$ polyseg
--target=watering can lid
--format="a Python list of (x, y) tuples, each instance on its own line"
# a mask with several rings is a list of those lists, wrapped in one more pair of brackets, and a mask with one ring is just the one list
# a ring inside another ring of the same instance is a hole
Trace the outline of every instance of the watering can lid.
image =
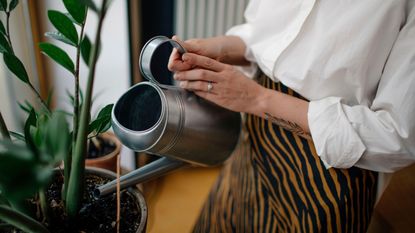
[(151, 70), (151, 63), (153, 59), (153, 56), (156, 50), (162, 45), (166, 43), (170, 43), (172, 46), (178, 50), (178, 52), (182, 54), (186, 52), (186, 50), (177, 42), (167, 37), (163, 36), (156, 36), (152, 38), (151, 38), (143, 47), (140, 54), (139, 63), (140, 70), (142, 74), (145, 78), (151, 82), (152, 82), (159, 86), (163, 87), (174, 88), (174, 86), (164, 85), (159, 83), (154, 77)]

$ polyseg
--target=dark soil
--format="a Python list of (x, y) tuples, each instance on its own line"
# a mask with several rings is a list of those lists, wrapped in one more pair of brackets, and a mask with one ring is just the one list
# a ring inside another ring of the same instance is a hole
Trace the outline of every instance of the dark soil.
[(92, 140), (89, 140), (88, 145), (88, 149), (87, 158), (90, 159), (98, 158), (106, 155), (109, 154), (115, 150), (116, 146), (114, 142), (110, 140), (105, 139), (99, 136), (98, 136), (94, 138), (99, 142), (98, 145), (95, 145)]
[[(45, 224), (51, 233), (111, 233), (116, 232), (116, 195), (114, 194), (96, 201), (93, 196), (93, 192), (97, 186), (107, 183), (111, 180), (92, 175), (86, 174), (86, 191), (83, 198), (79, 215), (77, 219), (72, 221), (68, 220), (61, 197), (61, 191), (63, 183), (63, 176), (59, 175), (55, 176), (54, 183), (50, 185), (46, 193), (49, 205), (49, 212), (50, 220)], [(129, 193), (125, 191), (121, 193), (121, 207), (120, 232), (125, 233), (134, 233), (138, 228), (141, 217), (141, 213), (135, 197)], [(18, 233), (22, 231), (16, 231), (12, 230), (8, 232)]]

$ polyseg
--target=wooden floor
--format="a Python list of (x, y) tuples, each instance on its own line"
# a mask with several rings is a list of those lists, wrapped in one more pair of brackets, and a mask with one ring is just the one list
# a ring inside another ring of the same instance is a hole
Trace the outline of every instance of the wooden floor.
[(211, 187), (216, 179), (219, 172), (220, 168), (186, 168), (181, 170), (173, 172), (163, 177), (144, 185), (144, 192), (148, 206), (149, 213), (147, 227), (147, 233), (190, 233), (194, 223)]

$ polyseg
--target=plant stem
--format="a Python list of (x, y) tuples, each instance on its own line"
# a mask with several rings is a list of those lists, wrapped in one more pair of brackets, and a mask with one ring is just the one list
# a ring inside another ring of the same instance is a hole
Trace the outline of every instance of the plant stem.
[(95, 76), (96, 64), (98, 56), (98, 46), (100, 43), (100, 39), (103, 22), (106, 12), (105, 8), (107, 0), (103, 0), (101, 10), (99, 17), (98, 26), (94, 45), (92, 48), (92, 53), (89, 66), (90, 68), (88, 76), (87, 85), (84, 102), (83, 103), (80, 118), (80, 123), (78, 129), (78, 136), (77, 134), (74, 156), (72, 159), (72, 166), (69, 183), (67, 194), (67, 198), (66, 207), (69, 218), (75, 218), (79, 210), (83, 192), (83, 188), (85, 165), (85, 155), (87, 140), (88, 127), (94, 80)]
[(47, 220), (45, 221), (50, 222), (49, 213), (48, 209), (47, 200), (44, 188), (39, 191), (39, 200), (42, 213), (44, 218), (43, 220)]
[(9, 21), (10, 17), (10, 12), (6, 12), (6, 30), (7, 38), (11, 48), (13, 55), (14, 53), (14, 51), (12, 43), (10, 36), (9, 26), (10, 22), (9, 24), (10, 19)]
[(79, 95), (79, 91), (80, 83), (79, 85), (80, 65), (80, 56), (81, 48), (80, 50), (81, 45), (81, 41), (84, 34), (84, 30), (85, 24), (82, 24), (81, 28), (80, 37), (80, 41), (77, 47), (76, 56), (76, 62), (75, 77), (75, 81), (74, 100), (74, 114), (73, 125), (74, 123), (73, 130), (73, 140), (74, 142), (77, 136), (77, 135), (79, 120)]
[(49, 232), (43, 225), (32, 218), (9, 207), (8, 206), (0, 205), (0, 219), (5, 222), (10, 224), (17, 228), (18, 228), (25, 232), (32, 233), (49, 233)]
[(66, 203), (66, 200), (68, 188), (70, 178), (71, 164), (72, 160), (71, 159), (71, 154), (74, 149), (72, 149), (72, 150), (69, 154), (69, 151), (64, 157), (64, 183), (61, 194), (61, 197), (64, 203)]
[(75, 144), (77, 136), (79, 121), (79, 88), (80, 62), (81, 43), (84, 33), (85, 23), (81, 24), (80, 41), (77, 46), (76, 57), (76, 65), (74, 77), (75, 81), (74, 90), (74, 96), (73, 123), (72, 142), (72, 146), (71, 155), (65, 156), (64, 165), (65, 163), (64, 178), (64, 187), (62, 191), (62, 198), (65, 202), (70, 177), (71, 165), (73, 154), (75, 150)]
[(0, 131), (3, 138), (4, 139), (6, 139), (11, 140), (9, 131), (2, 115), (0, 111)]
[(33, 85), (29, 82), (28, 81), (28, 85), (39, 100), (42, 106), (46, 111), (47, 113), (51, 113), (49, 108), (48, 107), (48, 106), (44, 101), (40, 95), (40, 94)]

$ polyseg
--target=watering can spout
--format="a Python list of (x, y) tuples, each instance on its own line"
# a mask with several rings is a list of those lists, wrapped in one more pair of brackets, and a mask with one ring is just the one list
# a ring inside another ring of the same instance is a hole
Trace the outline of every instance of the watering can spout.
[[(157, 178), (171, 171), (188, 165), (188, 164), (179, 160), (172, 159), (164, 157), (144, 166), (125, 175), (120, 177), (120, 182), (119, 180), (121, 190), (155, 178)], [(115, 192), (117, 184), (117, 179), (110, 182), (95, 189), (94, 193), (94, 197), (99, 200), (99, 198)]]

